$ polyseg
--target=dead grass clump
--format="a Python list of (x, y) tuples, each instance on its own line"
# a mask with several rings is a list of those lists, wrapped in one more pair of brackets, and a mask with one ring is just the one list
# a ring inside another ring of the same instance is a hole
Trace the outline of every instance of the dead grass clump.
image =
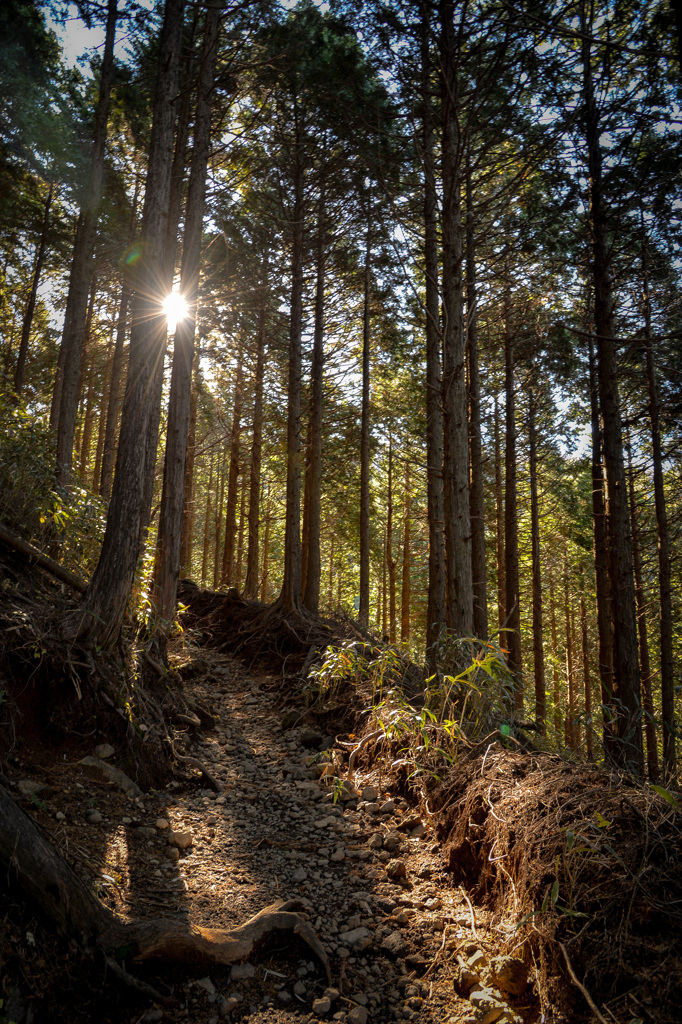
[(541, 1000), (555, 1006), (565, 988), (559, 975), (571, 975), (592, 1000), (601, 1018), (628, 1024), (634, 1019), (669, 1024), (679, 1021), (682, 996), (682, 816), (675, 795), (640, 784), (624, 774), (564, 761), (558, 756), (502, 750), (496, 742), (477, 755), (460, 760), (448, 772), (430, 801), (439, 818), (438, 833), (444, 844), (445, 861), (455, 881), (470, 885), (498, 916), (514, 925), (515, 942), (527, 938), (539, 964), (538, 981)]

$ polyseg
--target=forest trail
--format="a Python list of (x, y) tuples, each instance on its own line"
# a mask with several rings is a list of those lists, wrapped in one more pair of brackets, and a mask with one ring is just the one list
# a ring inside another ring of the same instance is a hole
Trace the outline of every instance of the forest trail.
[[(287, 935), (236, 967), (212, 969), (207, 976), (184, 970), (154, 972), (151, 982), (173, 998), (173, 1006), (105, 1013), (100, 1019), (134, 1023), (160, 1021), (216, 1024), (223, 1019), (255, 1024), (332, 1020), (369, 1024), (406, 1020), (449, 1023), (534, 1020), (526, 1001), (474, 984), (481, 1003), (458, 998), (452, 984), (459, 958), (479, 974), (496, 951), (494, 923), (440, 872), (439, 848), (427, 817), (382, 788), (378, 765), (370, 774), (354, 776), (356, 796), (348, 790), (334, 803), (334, 788), (318, 780), (313, 746), (325, 745), (324, 738), (303, 725), (290, 728), (277, 707), (282, 680), (246, 670), (240, 660), (205, 649), (195, 663), (201, 673), (185, 683), (187, 694), (216, 718), (211, 728), (184, 734), (185, 753), (201, 760), (224, 790), (203, 789), (198, 775), (146, 795), (124, 794), (117, 785), (92, 776), (92, 768), (76, 760), (41, 767), (23, 779), (24, 795), (57, 845), (95, 885), (102, 899), (124, 919), (162, 915), (213, 928), (237, 925), (277, 900), (302, 900), (330, 959), (332, 986), (309, 949)], [(29, 784), (48, 781), (48, 788), (31, 798)]]

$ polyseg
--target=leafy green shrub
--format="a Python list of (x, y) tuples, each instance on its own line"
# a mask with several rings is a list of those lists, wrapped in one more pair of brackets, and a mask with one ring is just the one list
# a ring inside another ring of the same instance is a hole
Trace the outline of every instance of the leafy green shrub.
[(106, 519), (104, 501), (77, 483), (65, 490), (57, 488), (54, 474), (55, 458), (54, 438), (46, 422), (33, 414), (23, 404), (14, 404), (8, 395), (0, 393), (0, 519), (10, 529), (42, 550), (49, 548), (54, 557), (82, 575), (90, 575), (98, 556)]

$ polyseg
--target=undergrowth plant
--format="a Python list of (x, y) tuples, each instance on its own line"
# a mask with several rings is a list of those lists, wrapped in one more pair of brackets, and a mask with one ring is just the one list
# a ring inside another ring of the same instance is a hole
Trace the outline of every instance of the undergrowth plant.
[(91, 574), (98, 557), (106, 519), (106, 506), (102, 500), (77, 482), (65, 489), (57, 487), (54, 474), (56, 454), (53, 435), (44, 420), (29, 411), (25, 405), (15, 403), (8, 395), (0, 394), (0, 520), (11, 530), (42, 548), (49, 548), (59, 561), (84, 576)]

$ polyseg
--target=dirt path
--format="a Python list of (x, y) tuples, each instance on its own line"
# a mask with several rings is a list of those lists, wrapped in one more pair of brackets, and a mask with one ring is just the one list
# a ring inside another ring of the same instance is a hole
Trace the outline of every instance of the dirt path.
[[(286, 729), (276, 707), (278, 680), (249, 673), (231, 656), (206, 653), (207, 672), (187, 684), (198, 701), (215, 715), (215, 728), (184, 736), (184, 752), (200, 759), (225, 789), (220, 795), (199, 785), (170, 784), (166, 792), (137, 796), (97, 777), (85, 764), (23, 766), (23, 783), (49, 781), (48, 788), (24, 798), (35, 803), (37, 816), (115, 911), (127, 917), (159, 916), (183, 917), (203, 926), (222, 927), (238, 923), (278, 900), (297, 898), (307, 906), (311, 920), (329, 955), (334, 983), (330, 989), (322, 968), (307, 948), (286, 937), (247, 963), (211, 972), (207, 977), (180, 971), (165, 979), (176, 1004), (111, 1018), (121, 1021), (191, 1021), (195, 1024), (217, 1024), (221, 1020), (276, 1024), (334, 1019), (352, 1024), (379, 1024), (396, 1021), (493, 1023), (531, 1021), (528, 1004), (511, 998), (485, 969), (497, 946), (494, 927), (440, 871), (439, 849), (428, 819), (381, 788), (379, 773), (354, 776), (354, 787), (334, 803), (334, 788), (319, 780), (315, 748), (330, 742), (304, 726)], [(474, 984), (471, 999), (458, 997), (452, 985), (459, 958), (461, 993)], [(31, 992), (23, 992), (25, 1015), (16, 1024), (32, 1024)]]

